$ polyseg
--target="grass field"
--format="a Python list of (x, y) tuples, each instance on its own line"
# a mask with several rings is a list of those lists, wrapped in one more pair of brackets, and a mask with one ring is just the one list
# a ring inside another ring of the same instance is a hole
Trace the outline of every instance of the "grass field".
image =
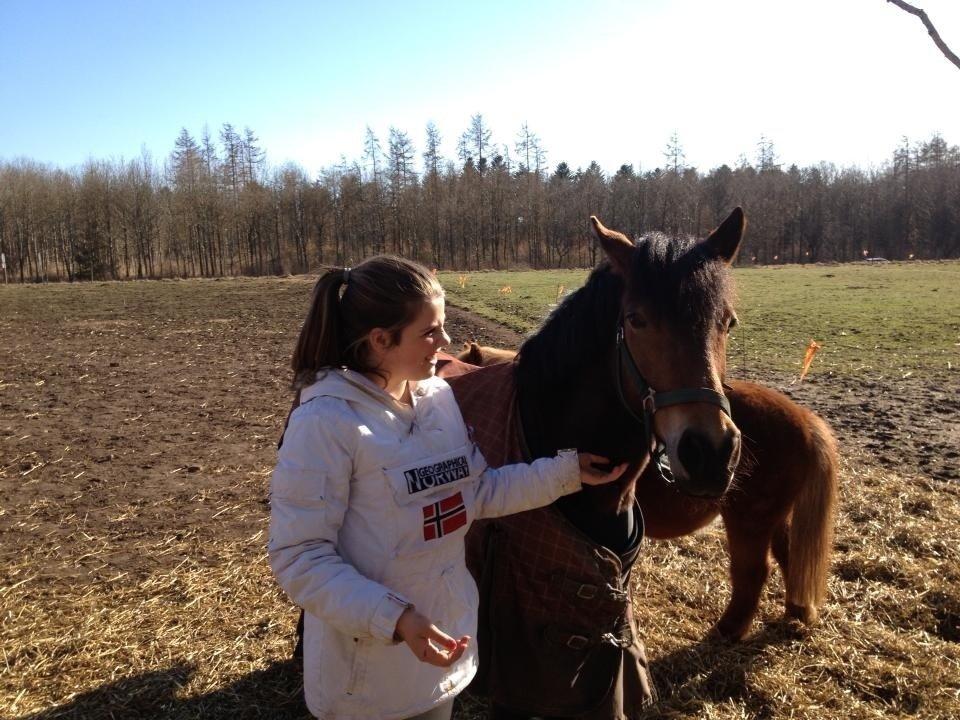
[[(266, 564), (267, 492), (278, 437), (290, 403), (286, 363), (309, 296), (311, 278), (263, 279), (0, 287), (0, 716), (46, 720), (57, 718), (306, 718), (290, 653), (296, 612), (277, 587)], [(825, 345), (810, 380), (789, 390), (831, 419), (842, 440), (841, 494), (833, 572), (821, 624), (806, 632), (781, 623), (782, 582), (773, 574), (752, 634), (740, 645), (706, 642), (703, 637), (726, 603), (729, 588), (723, 531), (718, 525), (678, 541), (646, 544), (632, 579), (638, 618), (663, 700), (649, 718), (960, 718), (960, 484), (955, 483), (960, 432), (960, 379), (957, 374), (959, 263), (745, 269), (738, 271), (742, 328), (734, 345), (751, 377), (775, 383), (794, 374), (811, 335)], [(442, 276), (452, 301), (526, 332), (550, 309), (560, 282), (573, 289), (586, 273), (471, 273), (462, 291), (454, 273)], [(476, 331), (468, 315), (459, 315), (452, 328), (458, 341)], [(480, 720), (476, 705), (464, 705), (456, 720)]]
[[(822, 344), (814, 371), (877, 379), (910, 375), (933, 378), (956, 370), (960, 364), (960, 262), (928, 263), (907, 263), (788, 266), (735, 269), (740, 326), (735, 330), (729, 346), (729, 370), (797, 372), (810, 338)], [(524, 271), (520, 272), (440, 273), (450, 301), (524, 333), (534, 328), (557, 301), (560, 285), (565, 295), (584, 283), (587, 271)], [(501, 293), (499, 289), (510, 286), (511, 293)], [(461, 288), (459, 278), (466, 277), (465, 287)]]

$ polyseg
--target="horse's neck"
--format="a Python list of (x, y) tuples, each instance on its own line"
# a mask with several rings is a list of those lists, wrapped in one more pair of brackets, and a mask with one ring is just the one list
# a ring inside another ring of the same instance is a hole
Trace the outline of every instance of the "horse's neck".
[[(519, 388), (520, 414), (527, 446), (533, 457), (550, 456), (560, 448), (570, 447), (608, 457), (613, 462), (640, 461), (644, 455), (642, 434), (620, 405), (614, 384), (612, 355), (604, 355), (568, 379), (560, 389), (554, 388), (549, 392), (525, 386)], [(623, 481), (599, 487), (587, 487), (583, 492), (558, 500), (558, 506), (573, 523), (596, 541), (615, 550), (631, 527), (620, 511), (632, 503), (634, 477), (625, 477)], [(621, 528), (615, 519), (618, 515), (626, 523)]]
[(531, 386), (536, 383), (523, 384), (519, 389), (520, 412), (528, 447), (535, 458), (551, 455), (559, 448), (572, 447), (609, 457), (613, 462), (637, 460), (643, 455), (643, 442), (635, 422), (621, 406), (615, 386), (613, 350), (568, 376), (561, 385), (545, 389)]

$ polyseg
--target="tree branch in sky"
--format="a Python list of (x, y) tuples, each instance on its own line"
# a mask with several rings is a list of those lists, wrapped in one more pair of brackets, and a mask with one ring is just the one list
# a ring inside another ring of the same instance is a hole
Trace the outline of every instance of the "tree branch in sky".
[(887, 0), (887, 2), (894, 4), (909, 13), (919, 17), (928, 31), (933, 41), (949, 61), (960, 68), (960, 59), (944, 42), (928, 17), (924, 10), (918, 8), (902, 0)]

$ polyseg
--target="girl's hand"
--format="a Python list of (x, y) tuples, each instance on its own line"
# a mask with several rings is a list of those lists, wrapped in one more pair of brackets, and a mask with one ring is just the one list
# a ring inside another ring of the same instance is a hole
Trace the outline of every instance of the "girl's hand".
[(440, 667), (448, 667), (460, 659), (470, 642), (470, 636), (464, 636), (456, 640), (444, 633), (431, 623), (429, 619), (409, 606), (402, 614), (397, 622), (396, 633), (407, 645), (419, 661)]
[(578, 455), (580, 467), (581, 485), (601, 485), (615, 481), (621, 476), (629, 464), (623, 463), (612, 467), (609, 471), (601, 470), (596, 466), (605, 466), (610, 467), (610, 459), (581, 451)]

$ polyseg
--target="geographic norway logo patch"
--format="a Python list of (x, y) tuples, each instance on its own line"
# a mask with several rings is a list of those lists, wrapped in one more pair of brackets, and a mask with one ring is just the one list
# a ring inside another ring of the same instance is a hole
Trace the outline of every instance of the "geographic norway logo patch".
[(408, 494), (412, 495), (422, 492), (429, 491), (447, 484), (461, 480), (469, 476), (470, 470), (468, 459), (466, 455), (450, 457), (434, 463), (404, 471), (403, 475), (407, 486)]
[(424, 541), (434, 540), (454, 532), (467, 524), (467, 511), (460, 491), (453, 495), (438, 502), (433, 503), (422, 508), (424, 520), (423, 527)]

